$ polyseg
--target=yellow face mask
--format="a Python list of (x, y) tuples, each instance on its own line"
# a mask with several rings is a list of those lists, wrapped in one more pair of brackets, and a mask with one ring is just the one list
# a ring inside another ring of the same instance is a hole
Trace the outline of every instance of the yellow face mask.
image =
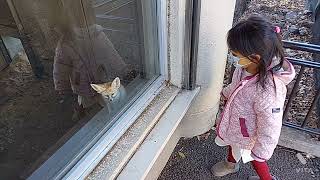
[(248, 59), (249, 58), (244, 57), (237, 53), (233, 53), (233, 52), (228, 55), (228, 60), (232, 63), (233, 63), (234, 66), (240, 68), (245, 68), (252, 63), (254, 63)]

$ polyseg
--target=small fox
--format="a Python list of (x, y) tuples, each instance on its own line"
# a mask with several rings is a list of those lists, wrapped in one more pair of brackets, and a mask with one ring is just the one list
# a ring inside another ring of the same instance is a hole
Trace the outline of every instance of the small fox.
[(121, 83), (119, 78), (117, 77), (111, 82), (109, 82), (101, 84), (91, 84), (91, 86), (97, 93), (101, 94), (102, 98), (102, 102), (98, 102), (103, 106), (107, 105), (109, 112), (113, 112), (115, 109), (119, 108), (119, 104), (120, 105), (126, 100), (127, 96), (126, 90), (125, 89)]

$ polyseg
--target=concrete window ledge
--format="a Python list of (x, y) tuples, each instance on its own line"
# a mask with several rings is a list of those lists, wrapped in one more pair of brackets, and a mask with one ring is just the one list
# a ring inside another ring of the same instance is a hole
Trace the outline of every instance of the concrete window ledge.
[(311, 154), (317, 157), (320, 157), (320, 142), (316, 140), (311, 138), (309, 134), (292, 128), (286, 127), (285, 126), (283, 127), (282, 128), (281, 134), (278, 145), (279, 144), (281, 146), (299, 151)]
[[(192, 91), (182, 91), (178, 88), (169, 86), (163, 89), (157, 97), (153, 100), (149, 106), (136, 121), (107, 154), (93, 171), (86, 179), (149, 179), (148, 177), (152, 176), (157, 177), (170, 155), (175, 145), (178, 141), (180, 137), (178, 130), (178, 126), (190, 106), (191, 102), (198, 93), (199, 89)], [(159, 158), (161, 153), (166, 153), (165, 159), (161, 154), (161, 158)], [(152, 170), (160, 168), (159, 172)], [(158, 163), (159, 159), (163, 163)]]

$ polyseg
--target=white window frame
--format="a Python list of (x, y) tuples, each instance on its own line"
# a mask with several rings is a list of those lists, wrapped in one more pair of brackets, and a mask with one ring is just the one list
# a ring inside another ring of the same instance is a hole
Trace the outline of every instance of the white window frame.
[(165, 82), (168, 78), (167, 39), (167, 0), (157, 0), (157, 24), (159, 48), (159, 52), (158, 56), (160, 65), (160, 76), (155, 79), (150, 84), (140, 96), (139, 98), (135, 100), (125, 112), (119, 116), (115, 116), (116, 122), (110, 127), (104, 127), (103, 135), (96, 136), (100, 138), (83, 154), (71, 158), (66, 156), (68, 151), (80, 142), (85, 140), (81, 139), (98, 121), (90, 121), (73, 136), (33, 173), (27, 179), (31, 180), (36, 179), (84, 179), (96, 166), (101, 160), (110, 150), (113, 146), (141, 114), (153, 99), (165, 85)]

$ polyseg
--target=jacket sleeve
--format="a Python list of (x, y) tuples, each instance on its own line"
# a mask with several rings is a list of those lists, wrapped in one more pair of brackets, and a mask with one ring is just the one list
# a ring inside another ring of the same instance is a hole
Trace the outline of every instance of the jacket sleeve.
[(232, 80), (230, 84), (223, 88), (221, 92), (221, 96), (225, 99), (228, 99), (231, 95), (231, 94), (233, 91), (236, 85), (239, 81), (239, 73), (241, 76), (241, 68), (237, 68), (237, 70), (236, 68), (232, 76)]
[(270, 159), (278, 143), (280, 135), (282, 125), (283, 105), (277, 101), (274, 94), (270, 93), (263, 97), (260, 97), (258, 102), (257, 100), (253, 106), (257, 116), (256, 123), (257, 128), (256, 132), (257, 138), (253, 148), (251, 151), (252, 155), (255, 159), (266, 160)]
[(116, 74), (120, 74), (123, 73), (123, 72), (127, 66), (125, 62), (116, 49), (113, 44), (104, 32), (101, 32), (98, 37), (103, 43), (103, 52), (107, 57), (104, 58), (108, 60), (106, 64), (110, 67), (112, 67), (108, 69), (112, 69)]
[(70, 81), (72, 70), (72, 63), (71, 59), (67, 56), (66, 55), (69, 48), (66, 48), (62, 49), (61, 44), (57, 46), (54, 59), (53, 70), (53, 76), (55, 88), (55, 90), (60, 91), (69, 91), (71, 90), (71, 86)]

